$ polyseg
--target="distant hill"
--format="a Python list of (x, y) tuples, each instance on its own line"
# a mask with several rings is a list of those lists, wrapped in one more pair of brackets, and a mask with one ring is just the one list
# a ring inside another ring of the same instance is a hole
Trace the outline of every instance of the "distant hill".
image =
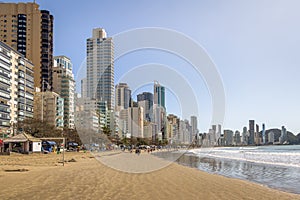
[[(297, 136), (295, 135), (291, 132), (287, 131), (287, 136), (289, 144), (300, 144), (300, 132)], [(270, 130), (266, 130), (266, 140), (268, 143), (268, 136), (270, 132), (273, 132), (274, 134), (275, 143), (276, 142), (280, 141), (279, 140), (280, 135), (281, 137), (281, 129), (268, 129)], [(261, 130), (260, 135), (262, 135), (262, 131)]]

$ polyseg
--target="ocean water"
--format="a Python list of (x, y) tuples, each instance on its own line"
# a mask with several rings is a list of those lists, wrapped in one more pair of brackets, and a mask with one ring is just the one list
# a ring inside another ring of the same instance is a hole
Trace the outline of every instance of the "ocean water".
[(233, 147), (211, 148), (192, 149), (187, 151), (167, 152), (160, 152), (155, 155), (163, 158), (177, 162), (180, 164), (198, 169), (207, 172), (250, 181), (264, 185), (273, 188), (293, 193), (300, 194), (300, 145), (288, 145), (286, 146), (270, 146), (248, 147)]

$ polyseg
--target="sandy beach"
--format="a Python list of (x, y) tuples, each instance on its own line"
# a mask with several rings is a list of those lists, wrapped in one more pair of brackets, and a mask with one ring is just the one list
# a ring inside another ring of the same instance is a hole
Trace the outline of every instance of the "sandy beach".
[(53, 154), (45, 155), (41, 154), (23, 155), (15, 154), (0, 157), (0, 199), (206, 199), (254, 199), (278, 199), (283, 200), (300, 199), (300, 195), (296, 195), (275, 190), (257, 184), (210, 174), (176, 164), (172, 163), (161, 169), (152, 172), (144, 173), (128, 173), (113, 169), (104, 164), (114, 165), (114, 168), (123, 168), (120, 163), (127, 163), (127, 169), (134, 171), (137, 169), (148, 170), (165, 163), (165, 161), (148, 154), (144, 153), (139, 156), (134, 154), (118, 152), (109, 152), (105, 154), (97, 155), (97, 160), (91, 153), (75, 153), (67, 152), (65, 155), (65, 161), (75, 160), (77, 162), (67, 162), (63, 168), (61, 161), (62, 155)]

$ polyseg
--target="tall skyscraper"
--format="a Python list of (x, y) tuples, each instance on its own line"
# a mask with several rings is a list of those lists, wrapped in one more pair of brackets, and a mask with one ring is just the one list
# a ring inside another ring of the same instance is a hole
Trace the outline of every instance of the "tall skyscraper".
[(256, 124), (255, 140), (255, 144), (259, 145), (261, 143), (261, 139), (259, 130), (259, 126), (260, 125)]
[[(39, 5), (35, 3), (0, 3), (0, 40), (4, 42), (22, 54), (34, 64), (34, 86), (46, 90), (47, 86), (52, 86), (52, 77), (53, 55), (53, 17), (48, 10), (39, 10)], [(44, 84), (44, 87), (41, 85)]]
[(242, 140), (243, 145), (247, 145), (248, 143), (248, 134), (247, 136), (248, 132), (247, 127), (243, 127), (242, 137), (241, 142)]
[(153, 121), (153, 94), (149, 92), (143, 92), (142, 94), (138, 94), (137, 97), (138, 105), (144, 109), (144, 119), (150, 122)]
[(143, 112), (143, 108), (141, 107), (132, 107), (128, 108), (128, 131), (131, 135), (132, 137), (139, 138), (144, 138), (143, 132), (144, 122), (143, 116), (144, 116)]
[(255, 144), (255, 120), (249, 120), (249, 135), (250, 133), (249, 137), (248, 144), (251, 145)]
[(111, 37), (107, 37), (104, 29), (100, 28), (95, 28), (97, 29), (93, 29), (93, 33), (91, 38), (87, 39), (87, 83), (86, 81), (87, 87), (87, 97), (94, 98), (100, 101), (107, 101), (108, 110), (114, 110), (114, 100), (115, 102), (114, 93), (114, 46), (113, 41)]
[(273, 144), (275, 142), (274, 133), (273, 131), (272, 131), (268, 133), (268, 144)]
[(217, 125), (217, 129), (216, 136), (217, 140), (221, 137), (222, 131), (222, 125), (220, 124)]
[(153, 122), (154, 122), (156, 126), (155, 135), (153, 137), (154, 141), (155, 140), (159, 139), (159, 135), (161, 135), (162, 139), (166, 139), (166, 134), (165, 130), (166, 126), (166, 114), (165, 109), (157, 104), (154, 104), (153, 107)]
[(197, 121), (197, 117), (195, 116), (191, 116), (191, 127), (192, 137), (194, 137), (198, 132)]
[(235, 132), (234, 139), (234, 144), (236, 145), (240, 145), (241, 143), (241, 135), (239, 131), (238, 130)]
[(234, 135), (232, 130), (224, 130), (224, 134), (225, 144), (226, 146), (234, 144), (233, 143), (233, 135)]
[(120, 83), (115, 86), (115, 110), (118, 111), (123, 110), (121, 109), (126, 109), (130, 107), (131, 97), (131, 91), (129, 87), (126, 83)]
[(74, 102), (75, 92), (75, 83), (74, 76), (72, 70), (72, 65), (71, 61), (68, 57), (64, 56), (56, 56), (55, 58), (54, 56), (53, 78), (53, 91), (59, 94), (64, 100), (64, 126), (71, 129), (75, 128), (74, 119), (74, 112), (75, 106)]
[(164, 108), (164, 109), (166, 108), (165, 105), (165, 87), (161, 86), (156, 80), (154, 83), (154, 104), (156, 104)]
[(81, 96), (82, 98), (86, 98), (87, 96), (87, 87), (86, 82), (87, 82), (86, 78), (83, 78), (81, 81)]
[(282, 144), (286, 142), (287, 142), (287, 131), (285, 127), (283, 126), (282, 125), (281, 136), (280, 135), (279, 140), (280, 144)]
[(262, 124), (262, 136), (263, 144), (266, 144), (266, 133), (265, 124)]
[(171, 144), (176, 143), (174, 144), (178, 143), (179, 139), (179, 122), (180, 120), (176, 115), (170, 114), (167, 117), (167, 137), (170, 143)]

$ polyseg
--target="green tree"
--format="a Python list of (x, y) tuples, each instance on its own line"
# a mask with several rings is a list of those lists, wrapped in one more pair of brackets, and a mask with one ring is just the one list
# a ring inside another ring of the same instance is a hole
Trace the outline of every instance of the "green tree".
[(67, 142), (75, 142), (79, 144), (80, 146), (82, 143), (82, 142), (76, 129), (74, 129), (64, 128), (63, 131), (63, 137), (65, 137)]
[(38, 119), (28, 118), (21, 121), (20, 120), (17, 124), (17, 131), (20, 132), (24, 132), (29, 134), (33, 136), (38, 138), (49, 137), (62, 137), (62, 130), (58, 129), (53, 125), (51, 125)]
[(102, 128), (103, 135), (104, 134), (108, 136), (111, 136), (111, 131), (109, 127), (105, 126)]

